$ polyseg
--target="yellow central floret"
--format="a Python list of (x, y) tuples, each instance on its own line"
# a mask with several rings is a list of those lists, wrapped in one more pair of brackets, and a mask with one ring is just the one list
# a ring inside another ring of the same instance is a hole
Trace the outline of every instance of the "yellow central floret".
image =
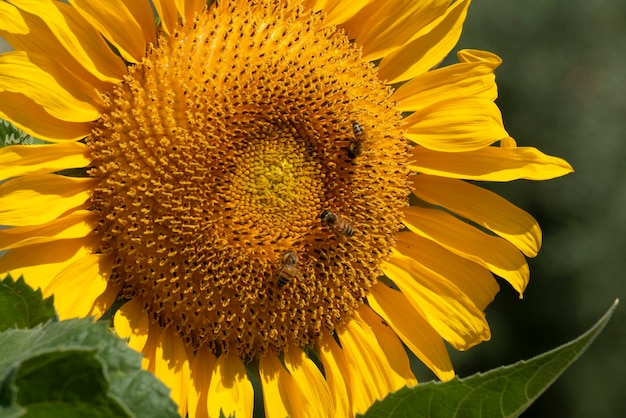
[[(315, 343), (324, 329), (332, 331), (346, 323), (381, 273), (379, 264), (388, 256), (401, 222), (400, 209), (407, 204), (406, 144), (398, 127), (401, 118), (388, 102), (390, 90), (378, 81), (374, 68), (359, 61), (359, 52), (336, 28), (323, 28), (321, 15), (283, 7), (279, 12), (260, 5), (224, 10), (227, 6), (216, 7), (151, 48), (142, 63), (129, 67), (127, 76), (105, 99), (107, 107), (88, 140), (94, 163), (90, 174), (100, 180), (90, 203), (101, 219), (96, 232), (102, 235), (100, 252), (114, 256), (112, 281), (122, 287), (122, 298), (140, 298), (152, 320), (162, 328), (171, 327), (195, 350), (206, 345), (217, 354), (233, 350), (241, 357), (255, 357), (269, 351), (280, 352), (293, 345), (304, 347)], [(337, 225), (322, 224), (319, 214), (328, 209), (353, 228), (354, 235), (340, 233)], [(364, 131), (359, 136), (362, 153), (357, 156), (348, 152), (354, 145), (353, 121)]]

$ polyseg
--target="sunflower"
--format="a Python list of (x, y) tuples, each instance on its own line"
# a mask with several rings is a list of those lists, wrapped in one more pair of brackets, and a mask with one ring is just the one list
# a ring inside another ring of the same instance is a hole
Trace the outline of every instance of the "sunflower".
[(500, 197), (467, 181), (544, 180), (572, 171), (565, 161), (516, 144), (506, 131), (497, 105), (494, 71), (502, 61), (490, 52), (461, 50), (456, 64), (437, 68), (459, 38), (470, 0), (417, 2), (406, 0), (249, 0), (206, 2), (198, 0), (27, 1), (0, 2), (0, 34), (14, 49), (0, 56), (0, 116), (48, 144), (6, 146), (0, 152), (0, 224), (12, 227), (0, 232), (0, 274), (23, 275), (29, 284), (54, 297), (60, 318), (98, 316), (123, 303), (113, 316), (116, 332), (144, 355), (143, 366), (168, 385), (181, 414), (198, 417), (225, 415), (252, 416), (255, 390), (267, 416), (354, 416), (388, 393), (417, 383), (406, 355), (410, 350), (444, 382), (455, 375), (444, 342), (461, 351), (491, 337), (483, 311), (499, 289), (494, 275), (505, 279), (522, 295), (530, 274), (525, 258), (535, 256), (541, 244), (541, 232), (534, 218)]

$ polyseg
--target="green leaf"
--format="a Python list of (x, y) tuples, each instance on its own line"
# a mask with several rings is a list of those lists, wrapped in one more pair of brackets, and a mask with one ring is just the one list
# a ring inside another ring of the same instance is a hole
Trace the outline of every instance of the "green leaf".
[(96, 358), (96, 351), (76, 350), (59, 350), (38, 355), (25, 360), (20, 366), (13, 383), (18, 388), (16, 402), (28, 411), (28, 416), (36, 416), (53, 418), (94, 416), (105, 417), (130, 417), (129, 412), (115, 399), (107, 395), (108, 383), (104, 375), (104, 369), (100, 360)]
[(521, 361), (512, 365), (498, 368), (483, 374), (480, 373), (464, 379), (457, 378), (445, 383), (436, 382), (421, 384), (413, 388), (404, 388), (375, 403), (363, 416), (367, 418), (394, 417), (426, 417), (430, 418), (443, 417), (517, 417), (552, 384), (571, 364), (581, 356), (604, 328), (618, 304), (617, 299), (614, 304), (600, 320), (588, 331), (576, 339), (562, 346), (527, 361)]
[(0, 416), (59, 417), (178, 417), (177, 408), (169, 397), (169, 390), (150, 373), (141, 369), (141, 355), (129, 349), (124, 341), (109, 332), (106, 323), (95, 323), (89, 318), (57, 322), (51, 322), (30, 330), (12, 329), (0, 333)]
[(56, 317), (52, 297), (43, 299), (41, 290), (36, 291), (29, 287), (21, 277), (15, 282), (9, 274), (5, 279), (0, 282), (0, 332), (12, 328), (32, 328), (55, 318)]

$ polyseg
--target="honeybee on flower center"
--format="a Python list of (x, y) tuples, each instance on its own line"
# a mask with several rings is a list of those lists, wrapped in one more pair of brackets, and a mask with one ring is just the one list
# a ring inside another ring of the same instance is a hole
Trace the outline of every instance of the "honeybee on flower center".
[(291, 251), (286, 251), (281, 258), (281, 266), (278, 271), (277, 287), (281, 288), (288, 284), (295, 278), (300, 276), (301, 274), (297, 266), (299, 261), (298, 257), (295, 252)]
[(356, 122), (352, 122), (352, 125), (354, 137), (349, 143), (347, 152), (349, 157), (352, 159), (354, 159), (362, 154), (363, 150), (363, 143), (366, 139), (366, 134), (362, 127)]
[(334, 234), (338, 236), (342, 235), (348, 237), (354, 236), (354, 230), (351, 224), (339, 215), (329, 210), (325, 210), (320, 214), (320, 218), (323, 225), (331, 228)]

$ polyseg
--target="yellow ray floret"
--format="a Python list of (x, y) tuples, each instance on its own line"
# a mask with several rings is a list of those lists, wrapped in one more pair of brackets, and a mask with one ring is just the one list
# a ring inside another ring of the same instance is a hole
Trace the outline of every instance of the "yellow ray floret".
[(536, 256), (541, 246), (542, 238), (541, 231), (536, 220), (526, 212), (520, 209), (495, 193), (460, 180), (424, 175), (412, 176), (412, 191), (420, 198), (432, 204), (443, 207), (487, 229), (504, 238), (513, 244), (528, 257)]
[(424, 147), (415, 147), (413, 151), (414, 162), (408, 167), (417, 172), (445, 177), (471, 180), (492, 181), (502, 182), (520, 179), (537, 180), (545, 180), (562, 176), (573, 171), (572, 167), (563, 159), (546, 155), (535, 148), (529, 147), (496, 147), (492, 146), (460, 154), (430, 150)]
[(20, 93), (14, 93), (7, 91), (0, 91), (0, 118), (11, 121), (17, 127), (26, 133), (41, 139), (53, 142), (74, 141), (81, 139), (90, 133), (92, 126), (91, 122), (83, 122), (79, 123), (63, 121), (51, 115), (41, 106), (32, 99)]
[(251, 384), (246, 375), (245, 367), (241, 359), (236, 355), (223, 354), (218, 358), (210, 380), (208, 391), (209, 417), (219, 416), (221, 409), (226, 417), (235, 414), (235, 416), (248, 417), (252, 416), (253, 404), (253, 389)]
[(133, 299), (124, 304), (116, 313), (114, 317), (114, 326), (117, 334), (123, 338), (128, 338), (128, 342), (129, 346), (139, 352), (142, 352), (146, 346), (150, 329), (150, 320), (147, 313), (143, 308), (143, 302), (139, 299)]
[(208, 417), (208, 396), (207, 389), (210, 385), (211, 376), (217, 360), (214, 354), (205, 346), (197, 351), (190, 365), (191, 379), (191, 385), (187, 402), (189, 415), (191, 417), (200, 418), (204, 418)]
[(381, 399), (394, 388), (394, 381), (389, 362), (379, 345), (371, 329), (355, 314), (355, 318), (347, 324), (346, 328), (338, 333), (345, 359), (345, 369), (343, 373), (348, 376), (350, 382), (349, 391), (353, 413), (364, 413), (375, 400)]
[[(75, 8), (62, 2), (22, 0), (16, 0), (10, 5), (4, 2), (0, 2), (0, 11), (10, 15), (12, 20), (5, 26), (0, 22), (0, 32), (15, 48), (33, 52), (39, 52), (57, 57), (58, 60), (73, 69), (80, 66), (85, 69), (98, 80), (108, 82), (119, 81), (125, 72), (125, 64), (106, 43), (98, 31), (86, 24)], [(21, 26), (15, 27), (13, 22), (20, 22)], [(19, 28), (27, 28), (26, 32)], [(90, 81), (88, 77), (85, 81)]]
[(61, 86), (49, 73), (34, 65), (25, 52), (17, 51), (0, 55), (0, 91), (5, 92), (19, 93), (23, 94), (45, 109), (50, 115), (60, 120), (70, 122), (85, 122), (95, 120), (101, 113), (95, 97), (89, 97), (79, 90), (72, 93), (67, 90), (68, 86)]
[(4, 179), (31, 174), (50, 173), (67, 169), (77, 168), (86, 166), (90, 164), (89, 152), (89, 148), (84, 144), (76, 142), (68, 142), (66, 143), (39, 145), (30, 145), (26, 146), (20, 145), (7, 146), (0, 149), (0, 179)]
[[(298, 390), (292, 377), (273, 353), (265, 356), (261, 357), (259, 367), (260, 378), (263, 390), (264, 406), (266, 417), (271, 418), (279, 418), (296, 415), (301, 409), (297, 402), (301, 395)], [(293, 391), (296, 391), (297, 398), (293, 399)]]
[(13, 249), (0, 257), (0, 276), (4, 277), (9, 271), (13, 277), (24, 276), (31, 287), (43, 290), (44, 298), (52, 295), (46, 292), (50, 283), (56, 276), (60, 272), (70, 265), (91, 254), (94, 242), (93, 238), (88, 239), (84, 238), (58, 240), (53, 246), (48, 243), (35, 244)]
[(479, 98), (494, 101), (497, 97), (497, 87), (495, 81), (494, 71), (503, 61), (496, 55), (485, 51), (469, 50), (462, 50), (457, 53), (460, 63), (438, 68), (420, 75), (402, 85), (394, 93), (391, 99), (396, 101), (398, 110), (414, 112), (450, 99), (469, 98)]
[(373, 287), (368, 297), (368, 301), (373, 310), (379, 314), (417, 357), (443, 381), (451, 379), (454, 375), (453, 367), (442, 338), (418, 311), (414, 309), (407, 298), (400, 292), (380, 283)]
[(67, 211), (78, 208), (86, 202), (97, 180), (89, 178), (73, 178), (50, 174), (35, 174), (29, 176), (14, 178), (0, 185), (0, 225), (24, 226), (29, 225), (40, 225), (55, 219)]
[(404, 120), (406, 127), (406, 137), (417, 144), (429, 149), (445, 152), (460, 152), (471, 151), (483, 148), (509, 136), (504, 128), (501, 114), (498, 108), (492, 100), (475, 97), (466, 97), (445, 100), (436, 103), (412, 114)]
[(474, 345), (490, 338), (489, 328), (484, 315), (465, 294), (445, 278), (419, 264), (420, 263), (395, 251), (389, 261), (383, 264), (383, 272), (397, 285), (413, 306), (437, 331), (440, 335), (456, 349), (465, 350)]
[(492, 273), (483, 266), (461, 257), (446, 249), (434, 241), (416, 235), (410, 232), (401, 232), (397, 238), (396, 249), (402, 254), (416, 260), (425, 267), (450, 281), (471, 299), (474, 304), (481, 310), (485, 309), (493, 300), (499, 290), (499, 286)]
[(342, 23), (354, 16), (357, 12), (373, 0), (358, 0), (344, 1), (330, 0), (332, 1), (327, 1), (321, 9), (325, 13), (327, 14), (326, 24), (329, 25)]
[(180, 415), (185, 416), (187, 409), (188, 402), (187, 401), (190, 388), (190, 371), (189, 354), (185, 345), (171, 327), (160, 332), (160, 336), (152, 361), (153, 369), (151, 369), (156, 376), (170, 388), (171, 392), (170, 396), (174, 399), (178, 406)]
[(327, 383), (322, 374), (313, 361), (307, 357), (301, 348), (293, 347), (284, 353), (284, 359), (285, 366), (294, 380), (295, 387), (302, 393), (301, 402), (295, 402), (296, 406), (306, 412), (306, 416), (316, 417), (329, 416), (335, 416), (335, 412), (334, 403)]
[(413, 386), (417, 384), (417, 380), (412, 372), (406, 352), (400, 340), (397, 335), (388, 324), (367, 305), (362, 305), (358, 311), (361, 318), (371, 329), (376, 338), (381, 349), (384, 353), (389, 363), (393, 380), (394, 391), (406, 386)]
[(406, 217), (404, 223), (411, 231), (426, 238), (433, 240), (454, 253), (485, 267), (495, 274), (507, 280), (521, 295), (526, 287), (529, 277), (529, 268), (523, 255), (509, 242), (499, 237), (489, 235), (445, 212), (435, 209), (416, 207), (409, 207), (404, 210)]
[(347, 30), (349, 36), (363, 46), (363, 60), (372, 61), (384, 57), (403, 46), (407, 42), (417, 37), (416, 28), (422, 28), (445, 12), (450, 2), (449, 0), (432, 0), (428, 2), (422, 2), (411, 0), (392, 0), (386, 2), (385, 7), (381, 7), (380, 3), (375, 1), (362, 8), (354, 17), (341, 26)]
[(4, 250), (49, 242), (53, 242), (59, 240), (84, 237), (93, 231), (97, 216), (90, 211), (86, 210), (78, 210), (45, 224), (29, 226), (21, 226), (0, 230), (0, 250)]
[(343, 417), (350, 416), (350, 412), (351, 406), (347, 388), (350, 384), (349, 377), (341, 373), (346, 367), (344, 363), (340, 366), (339, 362), (346, 361), (339, 347), (330, 333), (326, 333), (319, 343), (319, 354), (324, 368), (325, 376), (330, 392), (333, 397), (334, 404), (337, 417)]
[(81, 15), (88, 22), (116, 47), (125, 60), (131, 62), (138, 62), (145, 55), (146, 45), (150, 43), (156, 43), (156, 27), (149, 2), (139, 1), (111, 0), (100, 2), (85, 0), (71, 0), (71, 3)]
[[(55, 307), (61, 320), (77, 317), (85, 317), (92, 314), (95, 301), (105, 292), (108, 277), (105, 272), (110, 271), (111, 258), (101, 254), (91, 254), (73, 262), (57, 274), (46, 289), (45, 294), (55, 294)], [(117, 291), (108, 302), (112, 303), (115, 298)]]
[(463, 23), (465, 19), (470, 2), (469, 0), (458, 0), (440, 17), (428, 25), (420, 32), (420, 36), (383, 58), (378, 69), (380, 78), (390, 84), (411, 79), (429, 70), (441, 62), (457, 42), (460, 36)]

